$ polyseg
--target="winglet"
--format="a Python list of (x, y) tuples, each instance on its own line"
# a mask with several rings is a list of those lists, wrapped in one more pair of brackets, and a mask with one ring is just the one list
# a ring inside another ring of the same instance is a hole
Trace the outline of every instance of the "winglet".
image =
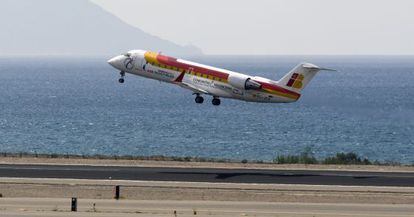
[(185, 73), (184, 69), (183, 72), (173, 81), (178, 82), (182, 82), (183, 78), (185, 74)]

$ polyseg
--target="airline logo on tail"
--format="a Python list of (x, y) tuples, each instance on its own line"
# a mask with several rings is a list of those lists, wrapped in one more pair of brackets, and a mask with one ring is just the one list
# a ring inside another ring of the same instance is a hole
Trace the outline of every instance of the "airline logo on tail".
[(305, 77), (301, 74), (295, 73), (293, 73), (290, 79), (286, 85), (286, 86), (295, 88), (299, 89), (302, 88), (303, 84), (302, 82), (304, 78)]

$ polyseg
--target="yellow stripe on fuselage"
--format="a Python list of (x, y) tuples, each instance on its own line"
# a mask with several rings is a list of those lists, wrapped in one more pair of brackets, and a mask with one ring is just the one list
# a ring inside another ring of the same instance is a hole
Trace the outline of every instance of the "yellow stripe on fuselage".
[(200, 73), (193, 70), (187, 72), (186, 69), (180, 68), (175, 67), (163, 64), (160, 63), (157, 59), (158, 53), (147, 51), (144, 55), (145, 60), (152, 65), (163, 69), (166, 69), (175, 71), (180, 72), (186, 71), (186, 73), (195, 76), (211, 80), (218, 81), (225, 83), (227, 83), (227, 79), (224, 79), (217, 77), (205, 74)]
[(157, 59), (158, 54), (154, 52), (148, 51), (146, 53), (145, 51), (144, 57), (147, 62), (153, 65), (157, 64), (158, 65), (160, 64)]
[[(228, 83), (228, 80), (210, 75), (205, 74), (192, 70), (190, 71), (186, 69), (180, 68), (175, 67), (163, 64), (160, 63), (157, 59), (158, 53), (149, 51), (147, 51), (144, 55), (145, 60), (152, 65), (160, 68), (165, 69), (181, 72), (187, 71), (186, 72), (186, 73), (194, 76), (214, 81), (218, 81), (224, 83)], [(297, 99), (299, 98), (295, 96), (290, 94), (281, 92), (266, 88), (263, 88), (262, 90), (271, 94), (288, 98), (293, 99)]]
[(300, 98), (293, 95), (277, 91), (266, 88), (263, 88), (264, 91), (265, 89), (265, 91), (274, 95), (280, 96), (288, 98), (297, 100), (298, 99)]

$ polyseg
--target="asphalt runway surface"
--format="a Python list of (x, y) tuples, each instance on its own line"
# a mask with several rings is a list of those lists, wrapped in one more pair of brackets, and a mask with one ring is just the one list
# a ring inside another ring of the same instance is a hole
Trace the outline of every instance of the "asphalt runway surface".
[(414, 187), (414, 173), (408, 172), (376, 172), (354, 171), (298, 170), (269, 170), (247, 169), (225, 169), (203, 168), (176, 168), (154, 167), (101, 166), (67, 165), (33, 165), (11, 164), (0, 164), (0, 177), (27, 178), (58, 178), (75, 179), (132, 180), (155, 181), (177, 181), (225, 183), (255, 183), (278, 184), (294, 184), (327, 185), (362, 186), (389, 186)]

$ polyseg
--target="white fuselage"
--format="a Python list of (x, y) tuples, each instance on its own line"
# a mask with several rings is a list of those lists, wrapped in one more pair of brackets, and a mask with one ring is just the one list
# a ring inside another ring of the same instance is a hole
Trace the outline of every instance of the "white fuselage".
[(113, 67), (124, 72), (169, 83), (173, 83), (190, 90), (197, 94), (207, 94), (215, 97), (232, 98), (247, 101), (273, 103), (294, 102), (300, 97), (299, 93), (282, 87), (275, 81), (260, 77), (247, 75), (227, 70), (204, 65), (184, 60), (178, 59), (147, 51), (139, 50), (131, 51), (124, 55), (117, 56), (108, 61)]

